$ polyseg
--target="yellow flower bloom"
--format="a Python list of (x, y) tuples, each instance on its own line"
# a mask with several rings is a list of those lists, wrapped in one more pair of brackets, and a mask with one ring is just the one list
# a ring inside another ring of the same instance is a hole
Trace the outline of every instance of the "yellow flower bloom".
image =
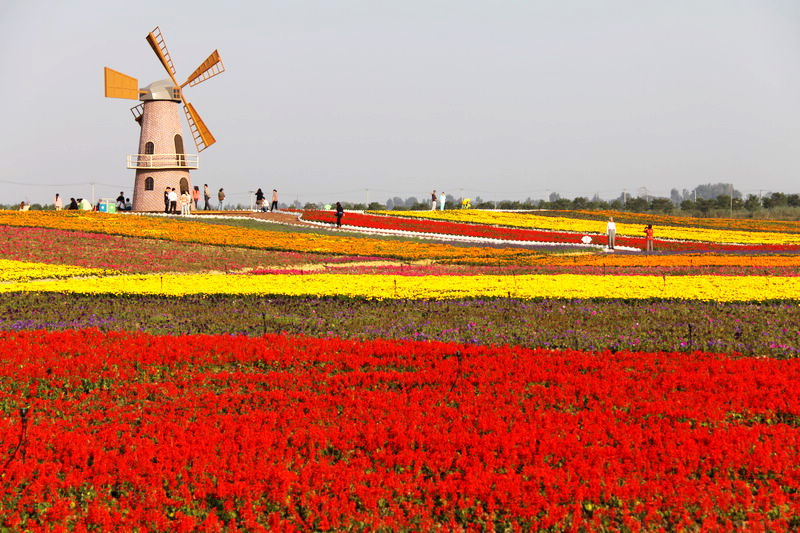
[(0, 282), (17, 281), (48, 278), (61, 278), (77, 276), (102, 275), (114, 273), (113, 271), (98, 269), (85, 268), (76, 266), (64, 265), (56, 265), (41, 263), (37, 263), (0, 259)]
[(407, 298), (412, 299), (445, 299), (479, 297), (550, 298), (621, 298), (644, 299), (655, 298), (730, 301), (758, 301), (774, 299), (792, 300), (800, 298), (800, 277), (754, 276), (653, 276), (549, 275), (502, 276), (498, 275), (463, 276), (408, 276), (325, 274), (303, 275), (250, 275), (192, 274), (188, 275), (126, 275), (109, 277), (20, 282), (0, 285), (0, 292), (35, 291), (98, 294), (137, 294), (178, 296), (192, 294), (242, 294), (320, 296), (342, 296), (379, 299)]

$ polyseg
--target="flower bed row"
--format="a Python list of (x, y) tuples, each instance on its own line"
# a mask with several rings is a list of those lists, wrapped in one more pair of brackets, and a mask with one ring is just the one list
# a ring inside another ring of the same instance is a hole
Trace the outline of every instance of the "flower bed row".
[[(527, 213), (488, 211), (482, 210), (448, 210), (446, 211), (404, 211), (401, 216), (437, 220), (444, 220), (456, 222), (484, 224), (555, 231), (568, 231), (580, 233), (605, 234), (606, 223), (602, 221), (595, 221), (571, 217), (566, 213), (561, 217), (544, 216)], [(772, 232), (756, 232), (707, 228), (660, 226), (656, 228), (657, 246), (664, 247), (668, 243), (657, 238), (710, 243), (718, 250), (720, 245), (733, 244), (765, 245), (777, 250), (800, 250), (800, 234)], [(638, 224), (616, 223), (618, 240), (625, 237), (638, 236), (643, 235), (643, 227)], [(388, 215), (397, 215), (397, 212), (376, 212)]]
[(564, 274), (552, 275), (523, 275), (425, 276), (355, 275), (330, 273), (299, 276), (294, 274), (256, 275), (197, 274), (177, 275), (170, 274), (130, 275), (76, 279), (11, 282), (0, 285), (0, 293), (17, 292), (66, 292), (88, 294), (133, 294), (177, 296), (195, 294), (234, 294), (340, 296), (376, 299), (447, 299), (476, 297), (553, 298), (608, 298), (740, 301), (796, 300), (800, 294), (800, 277), (754, 276), (671, 276), (633, 275), (617, 276)]
[(740, 352), (743, 356), (789, 358), (800, 357), (800, 306), (795, 302), (726, 303), (701, 301), (603, 300), (476, 298), (453, 300), (375, 300), (307, 296), (199, 295), (176, 298), (160, 296), (120, 296), (108, 294), (13, 293), (0, 296), (0, 330), (101, 328), (118, 331), (144, 331), (158, 335), (203, 334), (259, 335), (282, 332), (323, 338), (334, 335), (354, 339), (388, 339), (453, 342), (483, 345), (500, 345), (589, 350), (683, 351), (702, 350), (721, 353)]
[(64, 265), (55, 265), (40, 263), (23, 262), (5, 259), (0, 259), (0, 282), (23, 281), (34, 279), (51, 278), (64, 278), (93, 275), (93, 276), (114, 274), (116, 272), (100, 269), (90, 269), (76, 266)]
[(0, 253), (5, 258), (23, 261), (56, 264), (67, 264), (89, 268), (101, 268), (133, 273), (142, 273), (162, 271), (183, 272), (214, 271), (233, 271), (256, 267), (279, 266), (286, 268), (292, 266), (357, 260), (361, 262), (376, 258), (268, 250), (256, 250), (248, 248), (171, 241), (166, 239), (156, 239), (36, 227), (17, 227), (0, 225)]
[[(592, 353), (408, 342), (323, 340), (298, 337), (152, 336), (140, 333), (103, 333), (92, 331), (0, 333), (0, 433), (6, 465), (0, 485), (0, 523), (14, 530), (72, 529), (190, 531), (199, 530), (458, 529), (734, 529), (787, 530), (800, 525), (800, 406), (795, 385), (800, 379), (800, 362), (692, 353)], [(9, 457), (22, 432), (18, 408), (28, 407), (23, 451)]]
[(569, 212), (559, 211), (552, 212), (558, 216), (563, 216), (568, 213), (586, 215), (605, 222), (610, 217), (622, 221), (635, 224), (649, 224), (665, 226), (709, 228), (729, 230), (787, 233), (800, 233), (800, 221), (745, 219), (717, 218), (702, 218), (661, 214), (636, 213), (610, 210), (581, 210)]
[(0, 225), (49, 228), (168, 240), (179, 242), (232, 246), (265, 250), (276, 250), (309, 253), (390, 257), (410, 260), (431, 259), (482, 264), (504, 263), (509, 264), (524, 263), (530, 260), (531, 252), (523, 249), (487, 248), (415, 242), (396, 239), (392, 240), (329, 234), (325, 232), (315, 233), (243, 228), (218, 224), (208, 224), (196, 220), (86, 212), (54, 211), (18, 212), (0, 211)]

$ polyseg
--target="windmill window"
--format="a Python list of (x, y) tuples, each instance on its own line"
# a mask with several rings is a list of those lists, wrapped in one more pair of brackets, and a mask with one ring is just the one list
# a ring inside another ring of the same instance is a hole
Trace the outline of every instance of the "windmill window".
[(177, 164), (180, 166), (185, 166), (184, 149), (182, 137), (179, 133), (174, 136), (175, 152), (177, 155)]
[(153, 154), (154, 152), (154, 143), (152, 142), (147, 142), (145, 146), (145, 154)]
[(145, 180), (145, 190), (148, 191), (154, 190), (154, 179), (151, 177), (147, 177)]

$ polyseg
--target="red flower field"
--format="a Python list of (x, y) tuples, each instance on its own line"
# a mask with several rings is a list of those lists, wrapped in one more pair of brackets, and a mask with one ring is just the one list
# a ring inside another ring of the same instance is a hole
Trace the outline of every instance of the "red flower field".
[[(0, 521), (13, 530), (48, 530), (55, 525), (78, 531), (93, 529), (189, 530), (432, 529), (577, 529), (715, 529), (784, 530), (800, 526), (800, 405), (795, 388), (800, 376), (799, 361), (691, 353), (600, 353), (471, 346), (433, 342), (341, 340), (271, 335), (258, 338), (226, 335), (159, 336), (79, 330), (58, 332), (30, 331), (0, 333), (0, 400), (5, 416), (0, 422), (3, 467), (0, 497)], [(30, 408), (23, 425), (17, 409)]]

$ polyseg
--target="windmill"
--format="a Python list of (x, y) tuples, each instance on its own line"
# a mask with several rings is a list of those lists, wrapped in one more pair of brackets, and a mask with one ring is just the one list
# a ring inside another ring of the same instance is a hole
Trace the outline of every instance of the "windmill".
[(139, 152), (127, 156), (127, 168), (136, 170), (133, 203), (133, 211), (161, 211), (165, 210), (163, 194), (166, 187), (175, 188), (176, 192), (191, 191), (189, 171), (198, 168), (199, 159), (197, 154), (185, 154), (178, 105), (182, 103), (192, 137), (199, 153), (216, 142), (192, 104), (187, 101), (183, 91), (184, 87), (197, 85), (223, 72), (224, 66), (216, 50), (191, 73), (183, 84), (177, 83), (175, 68), (158, 26), (145, 37), (170, 77), (156, 82), (139, 89), (137, 79), (104, 67), (105, 97), (141, 100), (140, 104), (130, 109), (140, 126)]

